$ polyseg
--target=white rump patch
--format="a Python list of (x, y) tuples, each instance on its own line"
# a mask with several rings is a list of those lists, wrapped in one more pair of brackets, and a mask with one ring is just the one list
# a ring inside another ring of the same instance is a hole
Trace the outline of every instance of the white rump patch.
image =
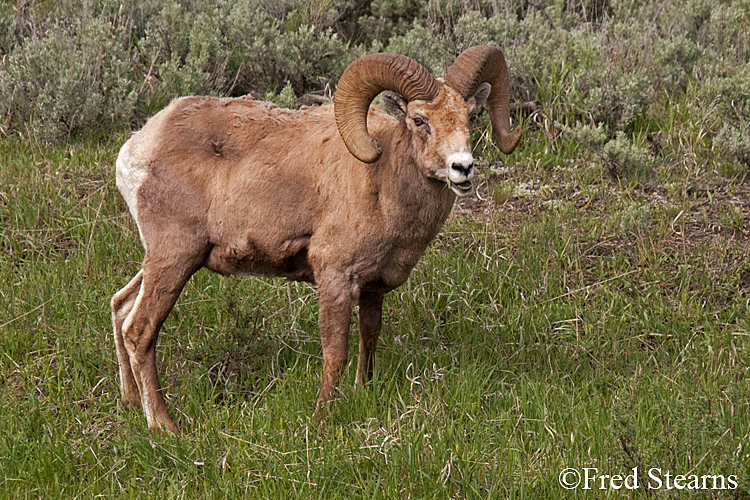
[(145, 248), (145, 243), (142, 233), (140, 233), (140, 225), (138, 217), (138, 193), (141, 186), (148, 176), (148, 164), (143, 157), (133, 152), (133, 147), (135, 136), (122, 146), (118, 155), (116, 162), (116, 184), (127, 204), (132, 216), (139, 227), (139, 232)]

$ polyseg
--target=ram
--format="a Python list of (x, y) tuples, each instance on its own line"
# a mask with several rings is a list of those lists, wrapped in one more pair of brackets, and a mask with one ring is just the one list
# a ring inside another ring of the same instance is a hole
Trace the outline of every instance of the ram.
[[(287, 278), (316, 284), (319, 298), (319, 325), (324, 364), (322, 381), (313, 420), (320, 422), (338, 384), (348, 356), (348, 335), (353, 307), (358, 302), (360, 339), (356, 383), (365, 384), (372, 376), (384, 294), (403, 284), (448, 216), (456, 197), (472, 194), (474, 171), (470, 134), (471, 120), (478, 105), (486, 99), (495, 139), (503, 153), (512, 153), (520, 137), (520, 130), (509, 128), (509, 78), (504, 56), (498, 48), (477, 45), (460, 54), (443, 79), (436, 78), (415, 61), (402, 55), (381, 53), (363, 57), (348, 66), (339, 82), (333, 105), (293, 110), (281, 109), (272, 104), (243, 98), (184, 97), (176, 100), (152, 118), (121, 147), (116, 163), (116, 182), (137, 225), (146, 252), (140, 272), (110, 300), (123, 404), (144, 409), (150, 431), (165, 429), (179, 433), (166, 407), (156, 368), (155, 348), (159, 331), (187, 281), (202, 266), (223, 275), (250, 275)], [(369, 105), (383, 91), (384, 106), (399, 118), (389, 115), (384, 108)]]

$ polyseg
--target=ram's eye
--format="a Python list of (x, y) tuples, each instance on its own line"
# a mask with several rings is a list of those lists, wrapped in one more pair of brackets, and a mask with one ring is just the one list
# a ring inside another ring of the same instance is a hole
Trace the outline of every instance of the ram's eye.
[(413, 120), (414, 124), (418, 127), (423, 125), (424, 124), (424, 120), (423, 119), (419, 117), (415, 117)]
[(473, 112), (469, 114), (469, 118), (468, 116), (470, 122), (474, 122), (474, 121), (476, 118), (476, 112)]

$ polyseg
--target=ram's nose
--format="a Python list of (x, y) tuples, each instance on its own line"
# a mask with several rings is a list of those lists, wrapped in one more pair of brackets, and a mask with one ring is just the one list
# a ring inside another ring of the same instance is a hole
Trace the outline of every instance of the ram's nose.
[(448, 158), (448, 177), (453, 182), (463, 182), (472, 179), (474, 176), (473, 156), (469, 152), (455, 153)]
[(474, 170), (473, 163), (466, 165), (457, 163), (453, 163), (450, 168), (459, 175), (464, 177), (470, 180), (474, 175)]

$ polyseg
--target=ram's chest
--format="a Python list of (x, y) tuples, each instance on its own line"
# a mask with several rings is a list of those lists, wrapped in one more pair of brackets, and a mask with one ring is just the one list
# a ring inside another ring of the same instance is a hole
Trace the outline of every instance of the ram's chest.
[(380, 278), (390, 289), (398, 287), (408, 279), (413, 269), (418, 263), (431, 243), (439, 232), (449, 214), (452, 203), (447, 203), (443, 206), (435, 206), (426, 211), (422, 208), (404, 212), (398, 217), (391, 217), (383, 227), (387, 228), (379, 235), (378, 245), (380, 251), (372, 253), (379, 256), (377, 266)]
[(435, 224), (431, 227), (421, 227), (419, 231), (406, 231), (398, 233), (392, 233), (376, 242), (378, 250), (369, 254), (377, 257), (377, 261), (370, 262), (371, 268), (378, 270), (375, 274), (377, 280), (382, 284), (382, 288), (391, 290), (405, 283), (439, 230), (440, 226)]
[(400, 248), (394, 246), (387, 258), (383, 261), (379, 267), (380, 278), (387, 289), (393, 289), (401, 285), (407, 281), (412, 271), (424, 253), (424, 249), (420, 252), (410, 251)]

